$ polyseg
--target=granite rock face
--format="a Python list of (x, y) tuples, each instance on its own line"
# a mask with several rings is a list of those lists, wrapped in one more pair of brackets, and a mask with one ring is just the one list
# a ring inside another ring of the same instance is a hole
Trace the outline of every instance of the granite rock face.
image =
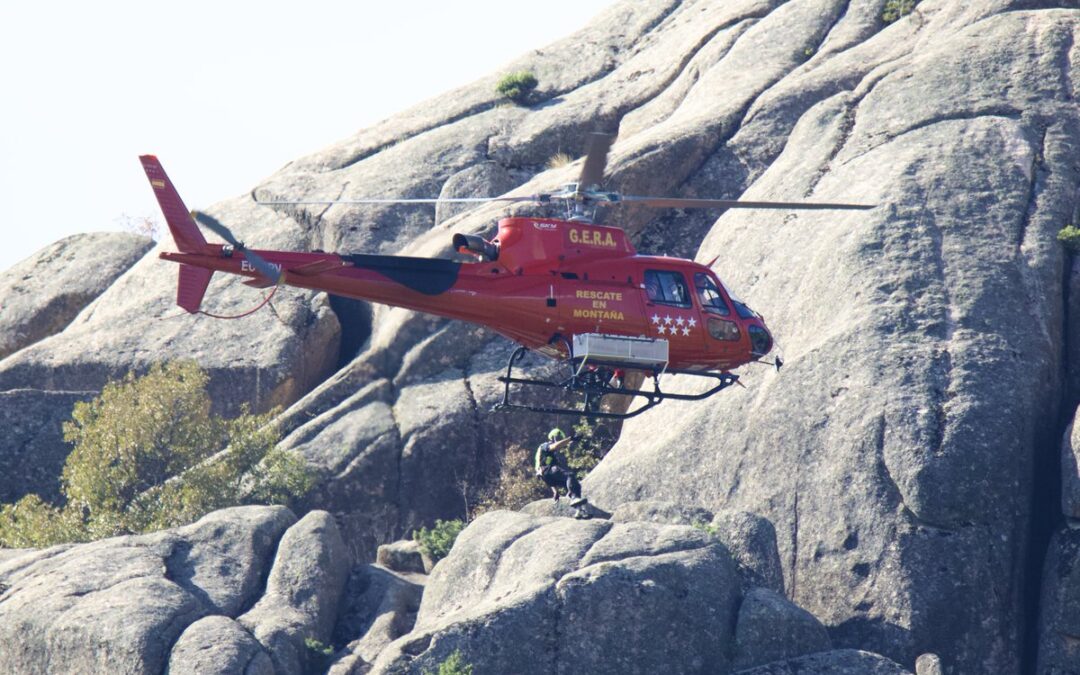
[(477, 673), (546, 673), (569, 669), (593, 673), (622, 672), (723, 672), (728, 669), (740, 586), (734, 562), (724, 548), (707, 535), (691, 528), (640, 523), (616, 524), (558, 518), (538, 518), (516, 512), (489, 512), (472, 523), (459, 537), (449, 556), (438, 563), (429, 577), (414, 630), (390, 645), (378, 658), (373, 673), (419, 673), (432, 668), (458, 648)]
[(419, 608), (426, 578), (423, 574), (414, 572), (399, 572), (376, 565), (363, 565), (355, 568), (349, 578), (334, 634), (334, 645), (345, 645), (335, 657), (333, 664), (328, 672), (332, 675), (348, 675), (364, 673), (390, 643), (408, 633), (414, 625)]
[[(811, 615), (765, 587), (744, 589), (736, 561), (721, 540), (701, 528), (644, 521), (581, 520), (499, 511), (482, 515), (460, 535), (449, 555), (437, 564), (428, 579), (414, 629), (388, 646), (375, 661), (373, 673), (420, 673), (432, 670), (457, 649), (478, 673), (543, 673), (573, 671), (595, 673), (722, 673), (831, 649), (825, 628)], [(631, 509), (647, 516), (661, 510), (652, 503)]]
[(192, 525), (147, 535), (117, 537), (88, 544), (66, 545), (0, 558), (0, 672), (159, 673), (175, 673), (300, 673), (313, 656), (305, 644), (307, 637), (329, 642), (348, 570), (348, 557), (335, 525), (325, 512), (311, 512), (300, 521), (286, 508), (250, 506), (215, 511)]
[[(1058, 403), (1075, 395), (1077, 297), (1066, 292), (1069, 264), (1054, 236), (1064, 224), (1077, 221), (1080, 108), (1077, 103), (1080, 15), (1075, 0), (925, 0), (895, 24), (881, 21), (884, 0), (619, 1), (586, 29), (503, 69), (532, 70), (540, 81), (533, 106), (497, 106), (494, 75), (291, 163), (247, 195), (214, 206), (208, 211), (259, 248), (323, 248), (348, 252), (447, 255), (451, 231), (488, 234), (507, 208), (411, 209), (393, 205), (270, 208), (252, 198), (472, 195), (488, 190), (535, 194), (572, 181), (580, 165), (547, 167), (562, 152), (578, 154), (591, 130), (617, 131), (606, 186), (628, 193), (722, 198), (845, 201), (878, 205), (871, 212), (647, 212), (623, 204), (600, 217), (624, 227), (642, 251), (715, 259), (721, 279), (767, 318), (787, 364), (782, 372), (747, 367), (740, 372), (745, 388), (694, 404), (670, 402), (626, 423), (617, 447), (586, 481), (585, 492), (603, 514), (632, 502), (665, 502), (664, 517), (714, 513), (706, 531), (655, 524), (530, 520), (532, 515), (484, 516), (462, 537), (512, 563), (521, 585), (481, 565), (485, 585), (427, 594), (415, 630), (398, 640), (377, 660), (384, 671), (432, 668), (455, 645), (476, 657), (477, 672), (504, 672), (515, 656), (483, 643), (470, 627), (489, 626), (510, 641), (535, 624), (567, 618), (567, 606), (601, 607), (606, 588), (629, 618), (646, 605), (627, 589), (657, 575), (673, 585), (644, 597), (666, 602), (668, 591), (719, 573), (730, 587), (710, 590), (718, 607), (758, 585), (783, 593), (824, 625), (836, 650), (757, 667), (758, 673), (903, 672), (920, 654), (935, 653), (944, 672), (1017, 673), (1037, 576), (1031, 524), (1055, 513), (1033, 513), (1037, 456), (1059, 446)], [(397, 309), (375, 308), (357, 357), (331, 375), (339, 363), (340, 324), (365, 332), (368, 316), (339, 319), (325, 297), (288, 289), (245, 323), (185, 316), (173, 304), (175, 267), (149, 254), (127, 272), (62, 331), (0, 361), (0, 389), (95, 390), (107, 379), (155, 360), (193, 357), (210, 370), (215, 398), (224, 406), (294, 404), (279, 418), (287, 445), (327, 475), (311, 504), (333, 513), (352, 559), (371, 560), (377, 548), (413, 528), (465, 513), (471, 488), (489, 478), (493, 458), (512, 442), (533, 447), (556, 418), (489, 413), (501, 394), (497, 378), (512, 348), (491, 332)], [(685, 550), (579, 566), (582, 552), (647, 528), (680, 533)], [(1050, 559), (1065, 561), (1044, 574), (1044, 637), (1074, 635), (1055, 611), (1070, 596), (1063, 533), (1053, 543)], [(259, 292), (216, 278), (208, 309), (233, 314), (259, 302)], [(545, 207), (513, 206), (510, 213), (559, 215)], [(163, 614), (189, 611), (181, 593)]]
[(59, 498), (61, 471), (71, 448), (63, 439), (63, 423), (70, 419), (75, 403), (93, 398), (97, 392), (60, 392), (24, 389), (0, 392), (0, 429), (5, 430), (0, 437), (0, 503), (13, 503), (26, 494), (34, 493), (47, 500)]
[[(572, 181), (577, 165), (546, 169), (549, 157), (579, 147), (588, 130), (617, 131), (607, 186), (630, 193), (862, 202), (879, 206), (860, 213), (654, 213), (623, 207), (602, 217), (627, 229), (642, 249), (714, 259), (723, 280), (767, 317), (789, 363), (781, 374), (746, 368), (741, 388), (695, 404), (667, 403), (626, 424), (620, 443), (585, 485), (595, 505), (610, 513), (626, 501), (659, 500), (711, 510), (760, 513), (774, 526), (785, 593), (824, 622), (836, 646), (873, 650), (910, 665), (920, 653), (937, 653), (946, 669), (1007, 674), (1020, 668), (1024, 586), (1034, 575), (1027, 554), (1034, 455), (1053, 436), (1063, 379), (1065, 257), (1053, 236), (1075, 216), (1080, 119), (1075, 102), (1076, 3), (1002, 0), (970, 4), (923, 0), (912, 15), (886, 26), (880, 0), (619, 3), (610, 11), (622, 21), (592, 24), (584, 57), (554, 76), (555, 49), (522, 59), (543, 83), (534, 107), (493, 107), (489, 81), (455, 92), (455, 106), (419, 108), (285, 168), (256, 189), (256, 195), (320, 198), (374, 193), (435, 194), (487, 175), (515, 178), (523, 195)], [(486, 455), (513, 441), (533, 446), (555, 419), (504, 422), (487, 411), (500, 392), (492, 384), (509, 350), (481, 335), (451, 339), (447, 323), (381, 308), (373, 314), (371, 340), (359, 358), (287, 413), (288, 420), (347, 419), (354, 404), (383, 420), (382, 435), (367, 441), (358, 430), (318, 505), (343, 518), (355, 554), (370, 560), (376, 546), (465, 507), (459, 484), (484, 469)], [(425, 255), (446, 254), (450, 231), (426, 226), (433, 216), (391, 208), (339, 206), (325, 210), (281, 208), (277, 215), (305, 225), (320, 247)], [(456, 231), (488, 233), (503, 208), (489, 205), (452, 215)], [(341, 452), (338, 427), (306, 437), (305, 455)], [(381, 381), (378, 404), (351, 398), (362, 388)], [(603, 64), (592, 60), (596, 44), (609, 50)]]
[(315, 656), (306, 641), (313, 639), (325, 644), (329, 642), (337, 614), (338, 604), (349, 572), (348, 555), (332, 517), (324, 511), (312, 511), (288, 530), (280, 540), (264, 593), (255, 605), (236, 620), (268, 651), (277, 673), (300, 673), (311, 667)]
[(75, 235), (59, 240), (5, 271), (0, 272), (0, 360), (25, 347), (62, 330), (90, 303), (153, 247), (153, 240), (133, 233), (103, 232)]
[(1040, 607), (1038, 664), (1037, 673), (1067, 673), (1075, 669), (1080, 657), (1080, 643), (1075, 636), (1080, 635), (1080, 530), (1065, 528), (1055, 533), (1050, 543), (1043, 569), (1043, 583)]
[(1061, 511), (1065, 517), (1074, 520), (1080, 519), (1080, 431), (1076, 424), (1075, 412), (1062, 437), (1060, 455), (1061, 487)]
[[(1060, 9), (1027, 11), (1023, 3), (996, 2), (971, 5), (925, 1), (915, 15), (835, 52), (826, 38), (815, 54), (751, 101), (735, 133), (705, 160), (692, 186), (733, 184), (747, 198), (811, 198), (879, 204), (876, 210), (855, 214), (726, 213), (709, 232), (697, 253), (699, 261), (719, 256), (715, 267), (725, 281), (768, 319), (784, 349), (784, 371), (746, 370), (741, 388), (694, 406), (662, 406), (626, 423), (618, 446), (587, 480), (584, 491), (601, 505), (651, 498), (763, 514), (775, 525), (787, 593), (825, 623), (835, 645), (873, 650), (910, 665), (921, 652), (938, 653), (947, 672), (1011, 673), (1020, 671), (1025, 585), (1036, 572), (1026, 566), (1034, 456), (1059, 438), (1055, 428), (1062, 384), (1064, 257), (1054, 235), (1075, 214), (1080, 116), (1075, 100), (1078, 12)], [(716, 66), (718, 75), (741, 43), (779, 13), (778, 9), (748, 31)], [(833, 31), (852, 23), (855, 1)]]
[(835, 650), (772, 663), (747, 670), (738, 671), (738, 675), (912, 675), (912, 671), (905, 669), (894, 662), (877, 654), (856, 650)]
[(747, 591), (740, 606), (736, 629), (734, 670), (742, 670), (807, 654), (829, 651), (831, 646), (825, 627), (811, 614), (798, 607), (776, 592), (765, 588), (753, 588)]
[(171, 675), (198, 675), (242, 673), (246, 675), (275, 675), (274, 665), (264, 648), (254, 637), (234, 620), (219, 614), (202, 618), (189, 626), (180, 637), (171, 650), (167, 672)]
[(240, 611), (256, 599), (275, 543), (296, 518), (286, 509), (278, 507), (241, 507), (216, 512), (190, 526), (148, 535), (119, 537), (88, 544), (59, 546), (15, 557), (0, 565), (0, 645), (0, 671), (25, 673), (68, 672), (162, 672), (169, 660), (171, 648), (189, 625), (208, 615)]

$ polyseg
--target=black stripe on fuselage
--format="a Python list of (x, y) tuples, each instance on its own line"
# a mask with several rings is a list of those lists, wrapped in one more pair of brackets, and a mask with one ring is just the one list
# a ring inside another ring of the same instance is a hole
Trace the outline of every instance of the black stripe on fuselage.
[(371, 270), (414, 291), (427, 295), (437, 295), (445, 292), (456, 283), (462, 263), (449, 260), (411, 257), (361, 254), (339, 256), (357, 268)]

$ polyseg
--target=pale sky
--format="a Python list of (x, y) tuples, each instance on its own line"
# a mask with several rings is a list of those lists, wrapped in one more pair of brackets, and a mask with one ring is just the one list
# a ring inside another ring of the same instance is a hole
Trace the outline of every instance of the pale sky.
[(168, 2), (105, 0), (98, 2), (36, 2), (13, 0), (0, 7), (0, 195), (4, 217), (0, 272), (53, 241), (78, 232), (122, 229), (121, 217), (161, 216), (136, 157), (147, 152), (158, 156), (190, 208), (199, 208), (244, 192), (294, 158), (319, 149), (425, 99), (497, 71), (512, 59), (577, 31), (614, 0), (547, 0), (541, 2), (400, 0), (375, 3), (311, 0), (305, 3), (208, 1)]

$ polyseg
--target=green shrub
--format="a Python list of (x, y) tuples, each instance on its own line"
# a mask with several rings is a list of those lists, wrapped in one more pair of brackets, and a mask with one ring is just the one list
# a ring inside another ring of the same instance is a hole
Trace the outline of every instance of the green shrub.
[(419, 543), (421, 550), (429, 556), (433, 562), (439, 561), (449, 553), (457, 537), (464, 528), (464, 522), (458, 518), (450, 521), (436, 520), (435, 526), (430, 530), (423, 528), (413, 532), (413, 538)]
[(508, 74), (501, 79), (497, 85), (496, 92), (506, 98), (516, 103), (520, 104), (525, 102), (530, 94), (536, 87), (538, 83), (537, 79), (531, 72), (525, 71), (516, 72)]
[(235, 505), (257, 503), (287, 503), (309, 491), (315, 480), (303, 460), (294, 454), (274, 449), (279, 435), (270, 423), (274, 411), (265, 415), (244, 414), (230, 421), (211, 415), (206, 373), (192, 362), (153, 366), (144, 377), (131, 374), (119, 381), (108, 383), (98, 398), (76, 404), (71, 421), (64, 423), (64, 438), (75, 446), (64, 465), (61, 479), (65, 504), (52, 505), (31, 494), (14, 504), (0, 506), (0, 547), (45, 546), (64, 542), (93, 540), (115, 535), (149, 531), (189, 523), (214, 510)]
[(584, 479), (609, 451), (616, 439), (614, 430), (610, 422), (598, 421), (592, 422), (587, 418), (582, 418), (573, 428), (573, 433), (580, 438), (564, 450), (568, 466), (575, 471), (579, 481)]
[(892, 23), (911, 13), (919, 0), (887, 0), (884, 8), (882, 17), (885, 23)]
[(1068, 225), (1058, 232), (1057, 239), (1069, 252), (1075, 254), (1080, 253), (1080, 228), (1076, 227), (1072, 225)]
[(332, 647), (323, 643), (318, 639), (311, 637), (307, 637), (305, 640), (305, 645), (307, 649), (323, 656), (328, 656), (332, 655), (334, 651)]
[(455, 650), (443, 661), (439, 665), (437, 672), (433, 674), (428, 670), (424, 670), (424, 675), (472, 675), (473, 671), (473, 666), (464, 662), (464, 658), (460, 650)]
[(697, 521), (692, 524), (693, 528), (703, 532), (712, 537), (717, 537), (719, 532), (719, 527), (707, 521)]

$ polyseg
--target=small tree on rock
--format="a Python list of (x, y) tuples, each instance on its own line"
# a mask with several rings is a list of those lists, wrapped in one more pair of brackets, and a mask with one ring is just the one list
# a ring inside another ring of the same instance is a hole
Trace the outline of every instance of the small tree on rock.
[(15, 504), (0, 506), (0, 546), (41, 546), (70, 541), (87, 541), (115, 535), (149, 531), (189, 523), (216, 509), (247, 503), (288, 503), (309, 491), (315, 479), (300, 456), (275, 449), (279, 434), (270, 423), (273, 412), (263, 415), (244, 414), (230, 421), (210, 414), (211, 402), (206, 391), (208, 375), (192, 362), (153, 366), (145, 376), (130, 374), (120, 381), (108, 383), (98, 398), (76, 404), (71, 421), (64, 424), (64, 438), (75, 446), (62, 472), (62, 490), (67, 502), (61, 506), (49, 504), (30, 494)]
[(535, 89), (538, 84), (536, 77), (530, 72), (526, 71), (521, 71), (506, 75), (499, 82), (496, 88), (496, 92), (515, 103), (522, 104), (526, 102), (531, 92)]

